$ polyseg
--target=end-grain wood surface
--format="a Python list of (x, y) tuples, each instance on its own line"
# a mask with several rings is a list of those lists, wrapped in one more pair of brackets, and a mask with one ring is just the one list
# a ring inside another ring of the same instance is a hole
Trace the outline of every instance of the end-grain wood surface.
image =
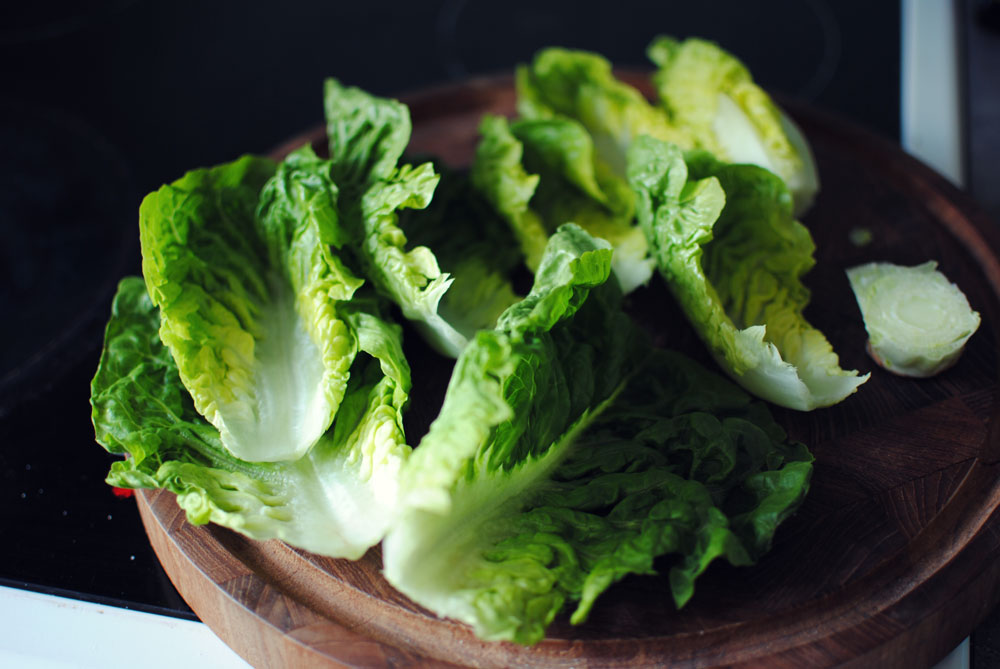
[[(601, 595), (587, 623), (577, 627), (558, 617), (543, 642), (531, 648), (478, 641), (464, 625), (437, 618), (393, 590), (381, 577), (378, 547), (356, 562), (318, 557), (275, 541), (256, 542), (216, 526), (191, 527), (169, 493), (145, 492), (137, 498), (148, 535), (167, 572), (190, 606), (216, 633), (255, 666), (643, 666), (927, 666), (945, 656), (1000, 600), (1000, 441), (994, 417), (998, 409), (997, 341), (1000, 324), (1000, 234), (963, 194), (889, 142), (815, 110), (787, 105), (813, 145), (822, 180), (821, 194), (804, 220), (816, 241), (816, 266), (805, 278), (814, 295), (805, 316), (827, 335), (845, 368), (873, 372), (870, 380), (838, 406), (806, 413), (775, 409), (775, 416), (793, 438), (806, 442), (816, 457), (812, 488), (801, 510), (778, 530), (773, 550), (752, 568), (714, 564), (697, 583), (695, 596), (683, 611), (675, 610), (665, 578), (631, 576)], [(864, 353), (866, 332), (843, 270), (868, 260), (915, 264), (932, 259), (967, 295), (984, 320), (958, 365), (936, 378), (902, 379), (876, 367)], [(511, 79), (498, 77), (406, 96), (415, 123), (411, 151), (432, 153), (457, 166), (470, 162), (482, 113), (513, 114)], [(628, 307), (664, 344), (706, 359), (698, 343), (663, 288), (654, 285), (631, 296)], [(854, 229), (871, 231), (871, 243), (859, 246), (851, 242)], [(314, 131), (277, 150), (278, 155), (304, 141), (322, 142)], [(414, 361), (416, 371), (448, 367), (428, 359)]]

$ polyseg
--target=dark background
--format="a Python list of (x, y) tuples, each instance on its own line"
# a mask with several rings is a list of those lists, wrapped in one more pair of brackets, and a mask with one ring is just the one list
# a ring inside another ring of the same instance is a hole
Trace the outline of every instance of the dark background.
[[(194, 168), (228, 161), (243, 153), (263, 153), (322, 121), (322, 80), (329, 75), (384, 96), (478, 75), (507, 72), (545, 45), (596, 49), (620, 66), (645, 66), (644, 47), (657, 34), (710, 37), (743, 59), (761, 85), (779, 94), (807, 101), (897, 141), (899, 132), (900, 15), (897, 3), (823, 0), (713, 1), (699, 3), (615, 1), (602, 3), (526, 0), (504, 2), (370, 0), (366, 3), (121, 0), (82, 2), (39, 1), (0, 8), (0, 373), (0, 531), (6, 550), (0, 551), (0, 584), (193, 618), (167, 580), (149, 546), (132, 500), (116, 498), (103, 481), (110, 459), (94, 441), (87, 400), (114, 285), (122, 276), (139, 272), (136, 211), (142, 195)], [(979, 124), (970, 127), (973, 195), (995, 208), (995, 184), (974, 167), (994, 160), (976, 140), (996, 131), (995, 93), (992, 98), (968, 96), (967, 111)], [(983, 27), (991, 3), (959, 2), (965, 56), (997, 52), (996, 34)], [(980, 78), (965, 91), (987, 90), (996, 70), (965, 58), (963, 72)]]
[(282, 140), (321, 121), (322, 79), (329, 75), (384, 96), (481, 73), (508, 72), (542, 46), (559, 45), (597, 50), (619, 65), (645, 65), (644, 47), (658, 33), (708, 36), (743, 58), (760, 83), (773, 90), (815, 101), (891, 136), (898, 134), (898, 10), (893, 3), (785, 0), (751, 3), (735, 0), (695, 3), (654, 3), (625, 0), (591, 5), (570, 1), (511, 0), (502, 4), (448, 0), (413, 2), (376, 0), (355, 4), (315, 1), (263, 2), (121, 0), (95, 3), (87, 10), (68, 0), (63, 3), (24, 3), (0, 18), (4, 95), (11, 99), (71, 113), (109, 141), (129, 164), (139, 191), (144, 193), (198, 165), (216, 164), (246, 152), (265, 152)]

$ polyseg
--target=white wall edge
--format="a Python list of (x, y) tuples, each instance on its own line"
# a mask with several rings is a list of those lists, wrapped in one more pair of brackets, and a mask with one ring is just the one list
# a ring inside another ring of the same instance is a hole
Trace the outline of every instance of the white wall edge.
[(0, 586), (0, 667), (16, 667), (20, 669), (94, 668), (109, 669), (208, 667), (215, 669), (245, 669), (250, 666), (222, 641), (203, 623), (87, 602)]
[(951, 0), (901, 0), (901, 142), (905, 150), (929, 165), (958, 186), (964, 186), (964, 167), (963, 124), (961, 98), (959, 40), (956, 19), (958, 9)]

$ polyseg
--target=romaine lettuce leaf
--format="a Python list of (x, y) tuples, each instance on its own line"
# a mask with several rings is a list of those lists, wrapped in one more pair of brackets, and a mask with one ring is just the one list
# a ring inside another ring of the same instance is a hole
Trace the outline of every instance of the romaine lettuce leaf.
[(304, 454), (330, 426), (347, 386), (348, 371), (357, 349), (356, 338), (337, 313), (337, 305), (350, 299), (362, 282), (344, 264), (333, 249), (344, 242), (337, 207), (338, 189), (313, 153), (305, 148), (278, 166), (267, 160), (249, 157), (209, 169), (196, 170), (148, 195), (140, 206), (140, 233), (145, 281), (151, 299), (161, 309), (160, 336), (177, 363), (181, 379), (191, 394), (198, 412), (219, 429), (223, 445), (237, 458), (254, 461), (294, 459)]
[(483, 639), (536, 643), (564, 604), (576, 603), (571, 622), (582, 623), (599, 593), (629, 573), (652, 574), (654, 557), (669, 554), (677, 556), (668, 578), (678, 607), (691, 597), (694, 579), (718, 556), (738, 565), (749, 564), (768, 548), (776, 526), (799, 505), (808, 487), (812, 458), (802, 445), (789, 444), (762, 404), (753, 402), (734, 385), (677, 354), (653, 350), (621, 309), (621, 291), (610, 281), (610, 253), (605, 243), (568, 224), (552, 236), (529, 296), (503, 314), (495, 331), (480, 331), (458, 360), (440, 414), (403, 470), (400, 516), (382, 543), (385, 575), (395, 587), (435, 613), (469, 623)]
[(435, 170), (442, 176), (427, 209), (411, 209), (400, 213), (400, 226), (406, 233), (410, 243), (432, 249), (441, 269), (454, 279), (439, 304), (439, 314), (468, 341), (479, 329), (493, 329), (501, 313), (519, 299), (514, 287), (514, 276), (521, 271), (523, 258), (510, 227), (472, 185), (469, 171), (453, 169), (435, 162)]
[(504, 118), (487, 116), (481, 124), (481, 140), (472, 169), (473, 181), (517, 233), (529, 268), (537, 268), (546, 240), (562, 223), (573, 222), (592, 235), (610, 242), (614, 251), (612, 264), (615, 275), (624, 292), (630, 292), (650, 279), (655, 264), (649, 256), (645, 237), (634, 221), (633, 194), (625, 179), (614, 174), (597, 157), (592, 139), (583, 126), (569, 118), (522, 119), (509, 124)]
[(369, 186), (378, 181), (390, 179), (397, 168), (398, 163), (409, 142), (412, 127), (408, 108), (398, 101), (374, 96), (359, 88), (345, 86), (332, 77), (324, 81), (324, 109), (329, 153), (334, 181), (356, 201)]
[(113, 464), (107, 482), (125, 488), (164, 488), (177, 494), (177, 501), (193, 524), (213, 522), (257, 539), (276, 538), (325, 556), (357, 558), (381, 539), (395, 508), (398, 472), (410, 449), (403, 438), (401, 412), (410, 386), (409, 369), (402, 353), (399, 328), (380, 318), (371, 299), (356, 299), (343, 310), (363, 352), (356, 360), (334, 425), (304, 457), (293, 462), (253, 463), (234, 458), (222, 444), (218, 430), (200, 416), (180, 380), (177, 365), (157, 334), (160, 316), (139, 278), (124, 279), (114, 300), (100, 363), (92, 384), (93, 419), (97, 440), (110, 452), (127, 456)]
[(707, 150), (726, 162), (755, 164), (770, 170), (783, 178), (794, 196), (796, 215), (801, 214), (810, 206), (819, 188), (818, 174), (808, 143), (794, 123), (753, 80), (749, 70), (736, 58), (712, 42), (695, 38), (680, 41), (661, 35), (650, 44), (646, 53), (659, 68), (653, 78), (661, 104), (668, 111), (671, 122), (693, 141), (693, 147)]
[(471, 171), (471, 180), (475, 187), (508, 223), (521, 248), (527, 266), (533, 271), (537, 269), (545, 249), (550, 233), (541, 217), (530, 208), (529, 204), (538, 185), (539, 175), (527, 173), (523, 165), (523, 144), (516, 139), (510, 131), (507, 121), (502, 117), (486, 115), (480, 123), (480, 137)]
[(453, 279), (441, 270), (433, 253), (425, 246), (408, 247), (408, 240), (398, 221), (398, 210), (408, 208), (424, 209), (429, 203), (439, 179), (430, 162), (415, 166), (398, 163), (410, 139), (411, 125), (408, 108), (397, 101), (378, 97), (352, 87), (345, 87), (332, 78), (325, 84), (325, 105), (333, 175), (344, 192), (342, 199), (347, 224), (360, 239), (360, 257), (363, 273), (381, 293), (397, 304), (406, 318), (414, 322), (428, 341), (441, 353), (455, 358), (466, 343), (466, 338), (438, 312), (440, 302)]
[(810, 296), (799, 277), (813, 266), (813, 242), (807, 229), (792, 218), (791, 196), (780, 178), (757, 166), (724, 164), (705, 152), (690, 152), (686, 158), (677, 146), (644, 137), (636, 141), (629, 154), (629, 180), (638, 195), (637, 214), (663, 277), (696, 330), (721, 367), (742, 386), (759, 397), (788, 408), (806, 410), (838, 403), (869, 378), (843, 369), (825, 336), (806, 321), (802, 314)]
[(633, 140), (642, 135), (648, 135), (662, 140), (685, 144), (691, 140), (671, 124), (665, 112), (647, 101), (640, 91), (616, 78), (608, 61), (598, 54), (582, 51), (548, 47), (537, 54), (530, 65), (522, 65), (516, 70), (517, 108), (520, 116), (530, 119), (564, 117), (578, 121), (592, 136), (598, 158), (614, 174), (625, 178), (626, 153)]

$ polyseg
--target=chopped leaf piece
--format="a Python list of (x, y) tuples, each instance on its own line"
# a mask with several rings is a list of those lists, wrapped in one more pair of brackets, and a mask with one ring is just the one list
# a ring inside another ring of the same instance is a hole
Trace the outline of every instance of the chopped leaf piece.
[(887, 263), (871, 263), (848, 269), (847, 275), (861, 311), (869, 335), (868, 350), (874, 360), (885, 369), (904, 376), (929, 377), (946, 370), (957, 362), (968, 340), (980, 326), (980, 315), (972, 310), (965, 295), (938, 270), (936, 261), (929, 261), (917, 266), (908, 267)]

